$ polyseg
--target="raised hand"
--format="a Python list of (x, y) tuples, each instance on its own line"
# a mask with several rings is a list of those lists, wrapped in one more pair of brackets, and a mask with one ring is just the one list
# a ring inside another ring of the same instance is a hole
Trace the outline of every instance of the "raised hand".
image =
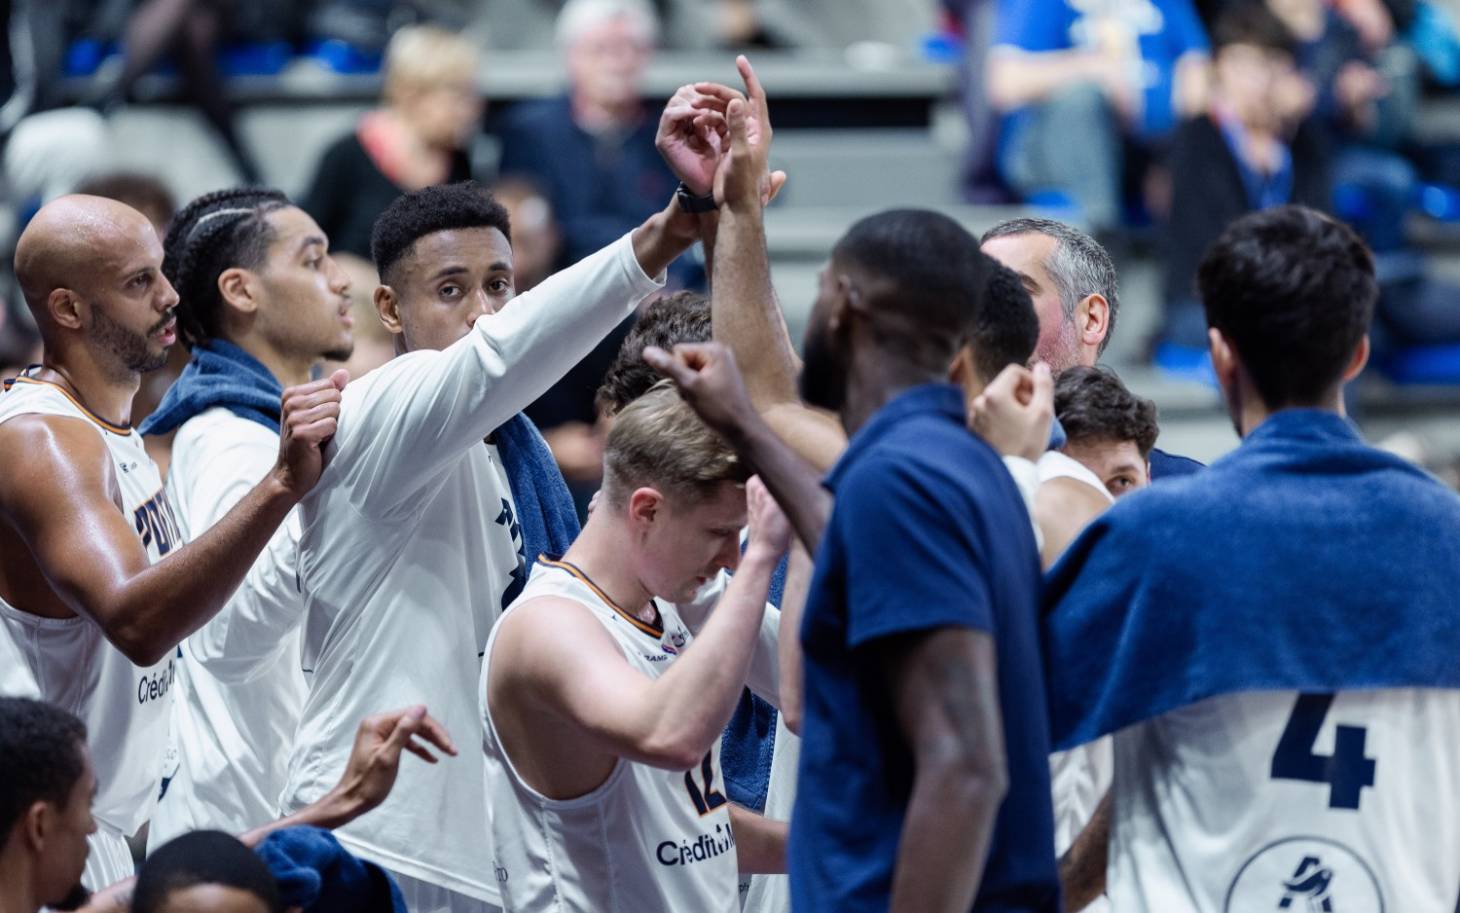
[(790, 547), (792, 530), (788, 520), (759, 477), (754, 475), (747, 483), (746, 490), (748, 514), (749, 537), (747, 549), (764, 549), (767, 554), (777, 559)]
[(286, 389), (283, 394), (280, 428), (280, 454), (275, 473), (285, 487), (297, 497), (302, 497), (317, 483), (325, 465), (324, 449), (335, 433), (340, 412), (341, 393), (349, 379), (348, 373), (342, 369), (334, 372), (330, 377)]
[(710, 193), (725, 143), (726, 133), (725, 108), (729, 97), (739, 94), (730, 89), (713, 84), (683, 85), (668, 102), (661, 117), (655, 141), (656, 147), (674, 174), (696, 194), (702, 196)]
[(747, 90), (744, 95), (711, 83), (696, 84), (695, 88), (703, 94), (715, 96), (724, 102), (729, 147), (721, 157), (715, 176), (715, 196), (719, 205), (765, 205), (777, 195), (786, 181), (785, 171), (769, 171), (769, 154), (773, 133), (765, 91), (747, 58), (742, 54), (735, 62)]
[(657, 371), (675, 382), (684, 398), (706, 424), (733, 442), (750, 423), (756, 420), (756, 414), (731, 351), (722, 344), (712, 343), (676, 345), (672, 353), (657, 347), (647, 347), (643, 353), (644, 360)]
[(1035, 462), (1047, 449), (1053, 415), (1053, 382), (1049, 366), (1041, 361), (1032, 370), (1016, 365), (1007, 366), (974, 400), (969, 411), (969, 426), (1001, 455), (1023, 457)]

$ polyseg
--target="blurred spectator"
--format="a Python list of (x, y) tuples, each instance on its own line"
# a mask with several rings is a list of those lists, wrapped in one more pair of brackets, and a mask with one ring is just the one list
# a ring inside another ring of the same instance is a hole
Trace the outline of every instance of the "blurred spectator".
[(515, 291), (519, 295), (531, 289), (552, 273), (561, 249), (562, 239), (550, 202), (541, 189), (527, 179), (518, 177), (501, 180), (491, 188), (492, 195), (507, 209), (512, 233), (513, 270)]
[(477, 48), (450, 32), (429, 25), (398, 29), (387, 47), (382, 107), (363, 116), (354, 131), (335, 142), (323, 155), (312, 183), (301, 204), (327, 234), (333, 255), (345, 253), (369, 260), (372, 224), (385, 207), (403, 192), (471, 178), (467, 149), (480, 121), (484, 105), (476, 84), (480, 63)]
[(123, 104), (136, 82), (170, 52), (175, 54), (181, 69), (183, 90), (223, 141), (230, 158), (244, 183), (260, 183), (261, 176), (255, 160), (238, 133), (234, 115), (217, 62), (217, 53), (225, 35), (225, 18), (229, 5), (225, 0), (143, 0), (132, 14), (125, 28), (123, 66), (120, 74), (95, 101), (95, 106), (104, 111)]
[(1171, 152), (1173, 193), (1169, 225), (1163, 234), (1167, 312), (1164, 339), (1181, 345), (1205, 350), (1207, 334), (1204, 313), (1195, 296), (1195, 270), (1206, 250), (1231, 221), (1250, 211), (1288, 203), (1298, 203), (1324, 210), (1330, 209), (1327, 159), (1320, 136), (1309, 119), (1315, 93), (1295, 67), (1296, 42), (1288, 30), (1260, 0), (1241, 0), (1223, 12), (1214, 27), (1213, 79), (1207, 113), (1184, 122), (1175, 135)]
[[(117, 200), (141, 212), (152, 224), (161, 243), (176, 212), (176, 201), (170, 189), (156, 177), (136, 172), (110, 172), (86, 180), (74, 187), (74, 192)], [(169, 351), (167, 363), (160, 369), (143, 375), (140, 386), (133, 402), (130, 420), (135, 427), (151, 414), (188, 362), (190, 354), (180, 342)], [(144, 445), (164, 476), (170, 459), (170, 452), (165, 440), (150, 437), (144, 439)]]
[(1076, 366), (1061, 373), (1057, 379), (1054, 394), (1055, 414), (1068, 439), (1061, 450), (1098, 476), (1112, 497), (1118, 498), (1150, 484), (1149, 455), (1159, 435), (1156, 406), (1153, 402), (1130, 392), (1110, 368), (1095, 366)]
[[(644, 0), (568, 0), (558, 17), (555, 42), (564, 56), (569, 93), (556, 99), (522, 104), (510, 113), (503, 128), (501, 174), (527, 176), (546, 191), (563, 232), (563, 265), (573, 262), (609, 244), (659, 209), (677, 184), (655, 147), (656, 121), (641, 101), (641, 81), (658, 37), (659, 25), (654, 11)], [(695, 278), (693, 267), (682, 260), (671, 271), (671, 280), (683, 285)]]
[(1027, 198), (1056, 193), (1075, 205), (1096, 232), (1117, 226), (1121, 220), (1124, 176), (1144, 178), (1142, 162), (1152, 157), (1180, 118), (1202, 110), (1206, 86), (1207, 41), (1190, 0), (1109, 0), (1097, 4), (1077, 0), (998, 0), (995, 34), (988, 64), (988, 94), (995, 107), (1005, 112), (999, 155), (1000, 170), (1011, 187)]

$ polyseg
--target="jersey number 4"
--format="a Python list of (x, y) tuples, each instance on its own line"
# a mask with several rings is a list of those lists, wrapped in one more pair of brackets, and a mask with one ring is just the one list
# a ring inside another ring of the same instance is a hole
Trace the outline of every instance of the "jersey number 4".
[(1336, 726), (1333, 755), (1320, 755), (1313, 753), (1313, 747), (1334, 700), (1333, 694), (1300, 694), (1272, 758), (1271, 778), (1330, 784), (1330, 808), (1358, 810), (1362, 788), (1374, 786), (1376, 761), (1365, 756), (1367, 729), (1343, 724)]
[(695, 782), (695, 770), (686, 771), (684, 777), (686, 786), (695, 809), (701, 816), (705, 815), (726, 804), (726, 797), (714, 788), (714, 770), (712, 762), (713, 751), (703, 759), (700, 771), (703, 788)]

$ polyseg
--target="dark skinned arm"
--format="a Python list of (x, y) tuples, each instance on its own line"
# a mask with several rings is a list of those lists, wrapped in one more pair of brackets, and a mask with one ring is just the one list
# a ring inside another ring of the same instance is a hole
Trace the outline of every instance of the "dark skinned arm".
[(1078, 913), (1105, 893), (1112, 808), (1112, 792), (1107, 792), (1097, 807), (1090, 820), (1058, 862), (1058, 868), (1064, 901), (1064, 909), (1070, 913)]
[(1007, 775), (993, 638), (984, 632), (962, 628), (940, 628), (893, 638), (885, 648), (887, 679), (900, 730), (914, 758), (914, 782), (899, 845), (889, 910), (893, 913), (966, 913), (972, 907), (989, 851), (995, 820), (1006, 791)]
[(322, 448), (334, 433), (346, 374), (338, 371), (335, 377), (284, 391), (280, 460), (274, 469), (210, 530), (153, 564), (130, 519), (119, 509), (111, 457), (96, 430), (82, 420), (49, 416), (22, 416), (0, 426), (0, 458), (9, 469), (0, 480), (0, 516), (25, 540), (46, 580), (68, 611), (94, 620), (111, 643), (136, 665), (153, 665), (224, 606), (288, 512), (317, 481), (323, 468)]

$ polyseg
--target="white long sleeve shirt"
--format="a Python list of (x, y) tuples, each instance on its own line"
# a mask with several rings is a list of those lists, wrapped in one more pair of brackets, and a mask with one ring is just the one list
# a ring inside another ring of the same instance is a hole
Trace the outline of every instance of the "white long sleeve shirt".
[[(273, 819), (285, 781), (289, 752), (306, 688), (300, 669), (298, 624), (287, 621), (302, 611), (294, 585), (294, 553), (300, 529), (297, 513), (292, 511), (226, 608), (181, 644), (172, 729), (178, 763), (152, 821), (148, 845), (154, 848), (187, 831), (202, 828), (239, 832)], [(174, 437), (167, 489), (186, 540), (196, 539), (232, 509), (275, 465), (280, 437), (269, 428), (216, 407), (183, 423)], [(260, 618), (260, 606), (282, 609), (285, 623), (277, 627)], [(248, 675), (226, 674), (244, 668)]]
[(484, 438), (540, 395), (663, 282), (644, 275), (627, 236), (515, 299), (444, 351), (418, 351), (401, 356), (345, 388), (338, 427), (321, 481), (300, 505), (299, 581), (306, 608), (302, 658), (310, 685), (294, 747), (282, 806), (292, 811), (324, 794), (342, 774), (359, 720), (376, 711), (424, 702), (453, 736), (461, 755), (431, 766), (406, 760), (391, 796), (381, 807), (335, 833), (346, 847), (394, 871), (486, 902), (499, 904), (487, 823), (477, 686), (487, 637), (519, 572), (520, 535), (505, 470)]

